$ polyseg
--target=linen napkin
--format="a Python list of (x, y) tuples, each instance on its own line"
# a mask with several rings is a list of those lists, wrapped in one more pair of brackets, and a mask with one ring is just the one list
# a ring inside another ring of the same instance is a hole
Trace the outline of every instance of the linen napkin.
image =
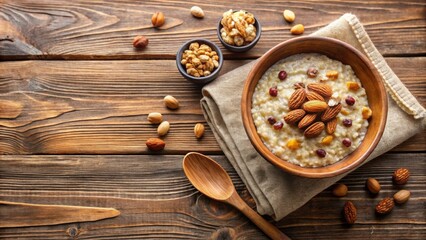
[[(242, 90), (247, 75), (255, 61), (253, 61), (222, 76), (203, 88), (201, 104), (205, 117), (223, 151), (247, 187), (257, 204), (257, 210), (260, 214), (272, 216), (276, 220), (281, 219), (307, 202), (314, 196), (340, 179), (346, 174), (331, 178), (321, 179), (310, 179), (291, 175), (275, 167), (259, 155), (250, 142), (245, 132), (242, 121), (240, 106)], [(351, 14), (345, 14), (337, 20), (317, 31), (312, 35), (335, 38), (350, 44), (366, 55), (378, 70), (387, 89), (389, 103), (388, 118), (384, 133), (380, 142), (368, 160), (375, 158), (396, 146), (420, 131), (425, 125), (426, 111), (413, 96), (389, 67), (380, 53), (376, 49), (357, 17)]]

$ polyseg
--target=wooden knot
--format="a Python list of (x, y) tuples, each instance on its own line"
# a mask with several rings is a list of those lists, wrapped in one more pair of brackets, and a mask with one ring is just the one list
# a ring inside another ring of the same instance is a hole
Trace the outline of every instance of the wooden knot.
[(227, 204), (214, 200), (211, 199), (203, 195), (201, 195), (197, 200), (197, 207), (209, 215), (214, 217), (217, 220), (227, 220), (235, 217), (239, 215), (239, 212), (233, 207)]
[(12, 119), (16, 118), (21, 114), (22, 110), (23, 107), (21, 103), (13, 101), (5, 100), (0, 100), (0, 120), (1, 118), (6, 119)]
[(230, 240), (235, 239), (235, 230), (231, 228), (223, 227), (218, 229), (214, 232), (213, 232), (210, 238), (212, 240)]
[(67, 229), (66, 232), (70, 237), (75, 238), (79, 235), (80, 232), (78, 228), (74, 227), (71, 227)]

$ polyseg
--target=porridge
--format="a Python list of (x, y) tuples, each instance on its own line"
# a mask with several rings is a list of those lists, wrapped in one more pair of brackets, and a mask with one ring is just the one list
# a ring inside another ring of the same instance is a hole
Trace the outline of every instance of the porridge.
[(329, 58), (325, 55), (315, 54), (298, 54), (279, 61), (268, 69), (259, 81), (253, 94), (251, 111), (257, 132), (265, 145), (271, 152), (280, 158), (303, 167), (320, 167), (335, 163), (354, 151), (361, 143), (367, 131), (368, 121), (372, 113), (368, 105), (367, 95), (359, 80), (350, 66)]

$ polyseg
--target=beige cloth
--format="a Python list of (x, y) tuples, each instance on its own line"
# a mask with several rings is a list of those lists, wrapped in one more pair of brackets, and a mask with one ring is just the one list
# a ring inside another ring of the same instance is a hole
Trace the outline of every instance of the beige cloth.
[[(260, 156), (251, 144), (246, 134), (242, 123), (240, 106), (242, 89), (247, 75), (255, 62), (251, 62), (222, 76), (203, 88), (203, 97), (201, 105), (208, 123), (212, 129), (220, 146), (256, 201), (257, 209), (260, 214), (267, 214), (278, 220), (300, 207), (317, 194), (343, 177), (344, 175), (320, 180), (303, 178), (291, 175), (275, 167)], [(316, 32), (312, 35), (336, 38), (348, 43), (367, 55), (379, 71), (385, 83), (389, 96), (388, 120), (382, 138), (377, 147), (368, 159), (368, 161), (382, 154), (396, 146), (420, 131), (425, 124), (424, 118), (426, 114), (425, 110), (405, 87), (389, 67), (383, 58), (374, 46), (364, 29), (356, 17), (350, 14), (346, 14), (342, 17)]]

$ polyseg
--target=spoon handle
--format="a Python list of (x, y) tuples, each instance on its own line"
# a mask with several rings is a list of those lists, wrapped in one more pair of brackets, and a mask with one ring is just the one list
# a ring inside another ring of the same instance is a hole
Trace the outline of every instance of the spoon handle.
[(238, 209), (256, 225), (267, 235), (272, 239), (275, 240), (292, 240), (282, 232), (274, 225), (267, 221), (249, 206), (241, 198), (235, 191), (234, 194), (228, 199), (228, 203), (229, 203)]

